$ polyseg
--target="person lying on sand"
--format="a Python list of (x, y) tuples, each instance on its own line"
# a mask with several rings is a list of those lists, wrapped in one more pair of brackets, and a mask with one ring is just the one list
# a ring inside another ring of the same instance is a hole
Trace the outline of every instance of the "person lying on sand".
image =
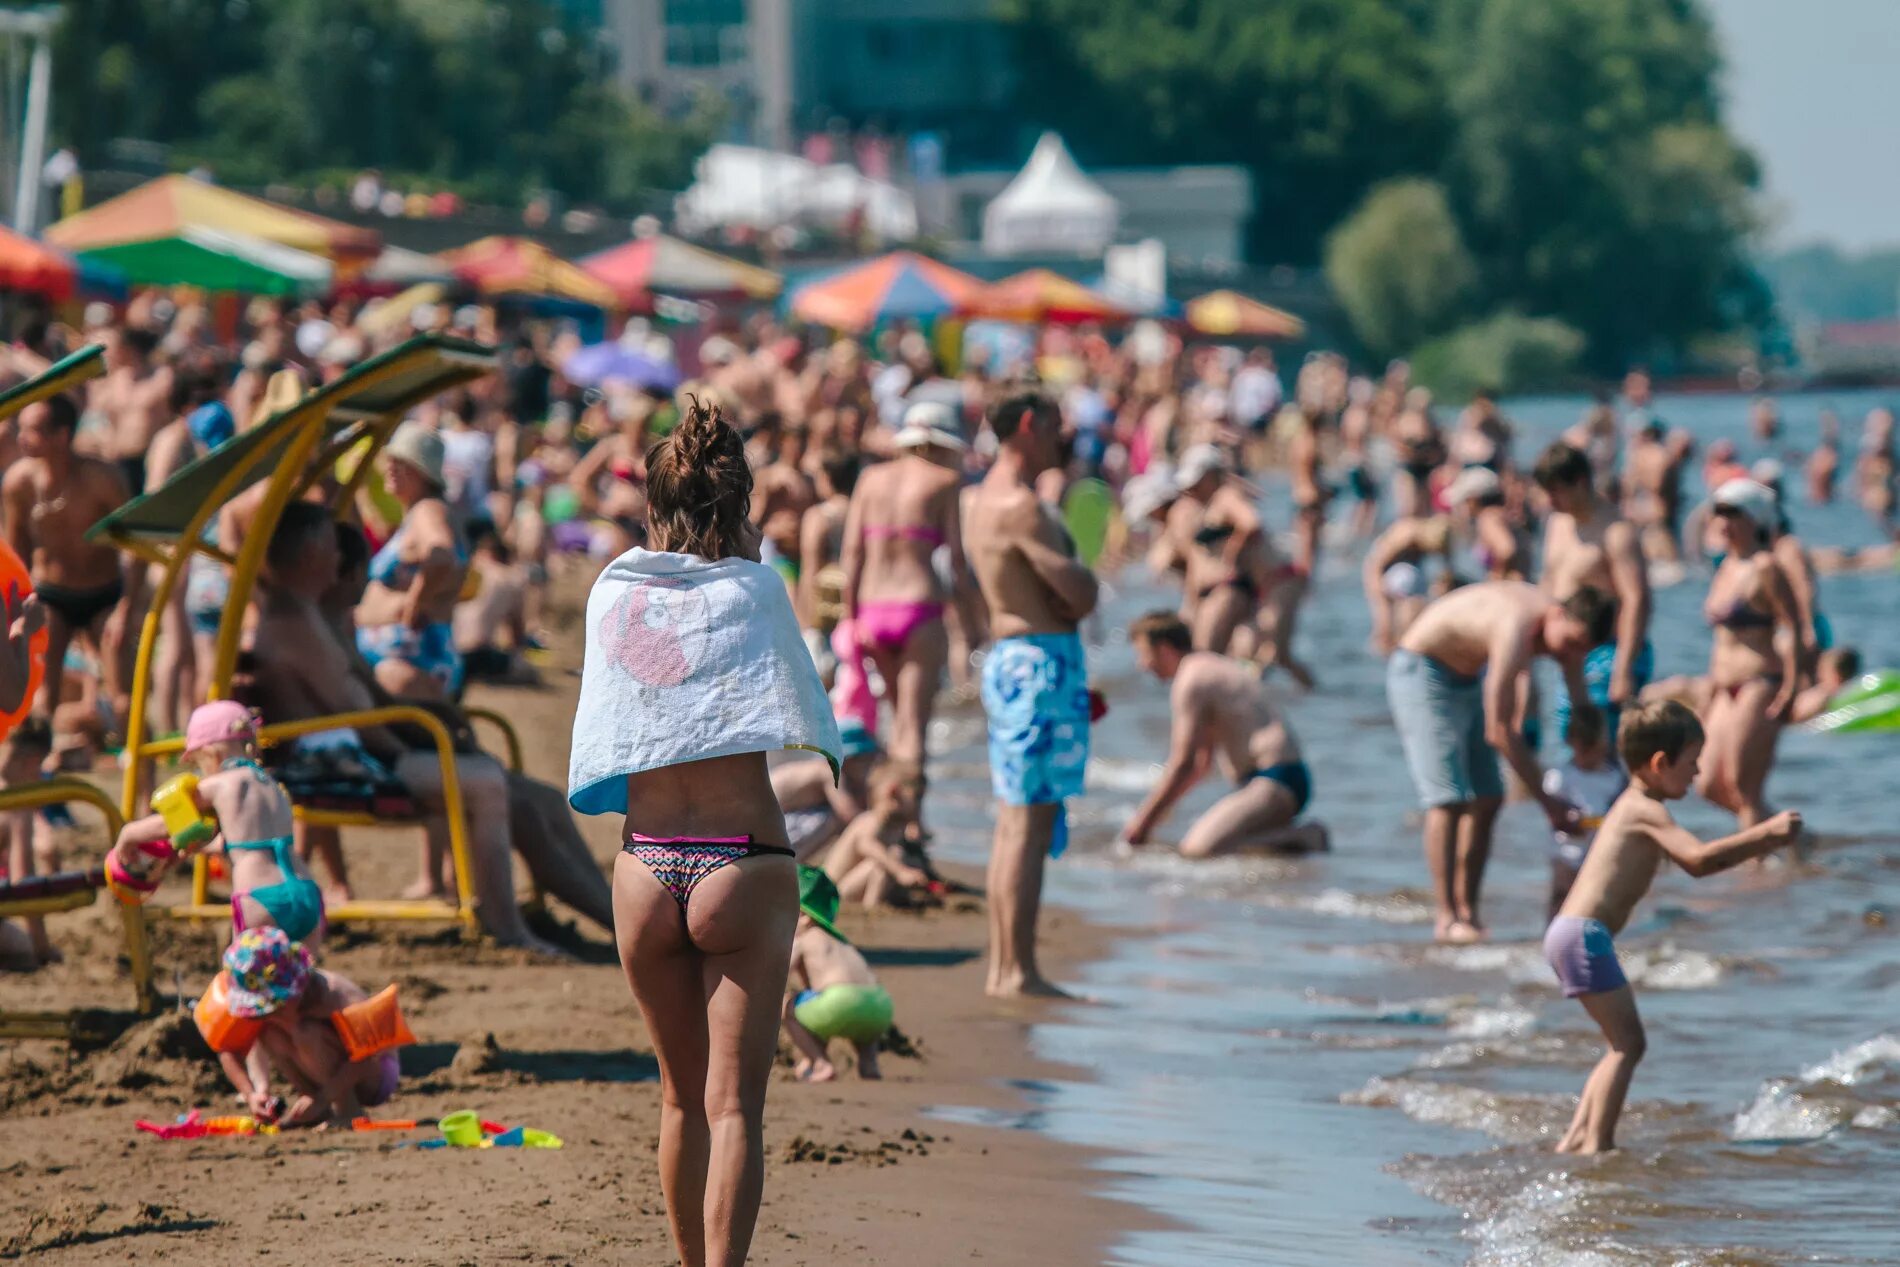
[(1727, 838), (1705, 844), (1673, 821), (1665, 802), (1682, 798), (1694, 785), (1704, 742), (1703, 728), (1693, 712), (1674, 700), (1645, 702), (1624, 712), (1617, 743), (1632, 785), (1613, 804), (1544, 940), (1545, 954), (1566, 997), (1577, 999), (1603, 1032), (1609, 1048), (1587, 1080), (1572, 1122), (1557, 1146), (1559, 1152), (1599, 1153), (1615, 1148), (1614, 1132), (1633, 1075), (1647, 1041), (1631, 989), (1617, 959), (1613, 938), (1650, 887), (1665, 857), (1699, 879), (1796, 841), (1802, 831), (1801, 815), (1785, 811)]
[(864, 955), (833, 926), (841, 895), (825, 874), (815, 868), (800, 867), (800, 916), (794, 938), (790, 974), (804, 988), (786, 993), (782, 1024), (799, 1057), (794, 1070), (801, 1080), (829, 1083), (837, 1076), (826, 1050), (831, 1040), (842, 1038), (854, 1044), (860, 1078), (871, 1080), (882, 1078), (877, 1059), (879, 1042), (891, 1028), (894, 1008), (889, 993), (879, 984)]
[(262, 1073), (279, 1070), (299, 1094), (276, 1121), (285, 1128), (317, 1126), (331, 1121), (346, 1125), (366, 1108), (384, 1104), (395, 1094), (399, 1074), (398, 1055), (392, 1048), (352, 1062), (332, 1019), (335, 1013), (369, 999), (366, 990), (336, 972), (316, 969), (306, 948), (275, 927), (245, 930), (227, 949), (222, 960), (231, 980), (227, 1004), (232, 1016), (264, 1022), (256, 1044), (268, 1057), (268, 1064), (225, 1056), (223, 1066), (238, 1092), (257, 1116), (271, 1118), (277, 1106)]
[(1124, 830), (1123, 841), (1141, 846), (1176, 803), (1208, 770), (1218, 754), (1238, 786), (1197, 819), (1180, 841), (1179, 852), (1186, 858), (1205, 858), (1243, 850), (1314, 852), (1328, 849), (1328, 831), (1318, 822), (1295, 823), (1311, 797), (1311, 777), (1293, 733), (1272, 703), (1255, 666), (1214, 651), (1194, 651), (1191, 630), (1175, 613), (1155, 610), (1134, 621), (1129, 630), (1140, 666), (1171, 687), (1172, 733), (1170, 751), (1160, 779)]
[(858, 902), (867, 908), (918, 905), (930, 895), (933, 878), (907, 837), (916, 820), (926, 780), (921, 767), (907, 762), (887, 761), (872, 772), (869, 783), (870, 807), (851, 822), (825, 856), (824, 870), (844, 900)]
[(856, 719), (844, 719), (839, 722), (843, 746), (843, 760), (836, 780), (829, 763), (820, 756), (775, 764), (771, 772), (772, 787), (784, 815), (791, 844), (800, 862), (812, 862), (863, 812), (868, 796), (868, 778), (880, 752), (877, 740)]

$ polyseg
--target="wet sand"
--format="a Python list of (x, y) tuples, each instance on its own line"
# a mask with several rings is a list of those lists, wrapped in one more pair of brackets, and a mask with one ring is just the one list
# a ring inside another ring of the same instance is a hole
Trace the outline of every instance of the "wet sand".
[[(388, 926), (333, 934), (322, 962), (373, 990), (395, 980), (419, 1044), (402, 1052), (403, 1088), (378, 1117), (429, 1118), (467, 1107), (492, 1120), (550, 1131), (566, 1140), (564, 1150), (417, 1150), (398, 1143), (434, 1137), (433, 1130), (164, 1141), (134, 1130), (136, 1118), (167, 1121), (188, 1109), (239, 1112), (188, 1016), (175, 1013), (135, 1027), (109, 1049), (82, 1054), (46, 1041), (0, 1047), (0, 1255), (63, 1264), (163, 1261), (340, 1263), (673, 1262), (655, 1163), (659, 1093), (651, 1051), (605, 932), (586, 925), (560, 934), (583, 961), (557, 965), (493, 947), (463, 946), (448, 931)], [(1027, 1132), (945, 1123), (928, 1115), (933, 1105), (1004, 1110), (1023, 1103), (1010, 1082), (1076, 1074), (1038, 1064), (1027, 1049), (1031, 1023), (1050, 1015), (1047, 1005), (991, 1003), (981, 995), (984, 914), (977, 898), (928, 914), (846, 912), (840, 924), (868, 953), (893, 996), (910, 1054), (887, 1053), (882, 1083), (861, 1082), (839, 1044), (840, 1081), (815, 1087), (794, 1081), (785, 1046), (767, 1112), (768, 1185), (752, 1260), (762, 1264), (1099, 1263), (1121, 1233), (1154, 1221), (1133, 1207), (1098, 1196), (1090, 1153)], [(0, 976), (7, 1006), (128, 1005), (130, 992), (113, 957), (118, 919), (104, 901), (50, 923), (67, 961), (29, 977)], [(522, 732), (529, 772), (561, 782), (577, 678), (556, 664), (541, 691), (474, 691), (472, 700), (506, 711)], [(361, 895), (393, 893), (412, 877), (419, 834), (356, 830), (344, 844)], [(222, 929), (156, 926), (160, 991), (194, 998), (213, 971)], [(1044, 955), (1058, 973), (1100, 952), (1103, 931), (1062, 910), (1044, 911)], [(581, 820), (597, 859), (612, 859), (618, 820)], [(77, 837), (66, 865), (100, 855), (103, 839), (95, 827)]]

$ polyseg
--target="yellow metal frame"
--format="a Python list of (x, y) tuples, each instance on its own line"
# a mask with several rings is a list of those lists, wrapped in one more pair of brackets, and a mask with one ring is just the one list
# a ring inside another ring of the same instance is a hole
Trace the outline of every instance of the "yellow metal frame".
[[(111, 837), (116, 841), (124, 823), (118, 807), (104, 791), (77, 778), (61, 777), (35, 784), (0, 791), (0, 812), (35, 810), (49, 805), (82, 802), (94, 806), (104, 815)], [(132, 974), (135, 1008), (140, 1015), (150, 1015), (158, 1010), (148, 932), (141, 906), (118, 904), (122, 922), (123, 942)], [(75, 1038), (83, 1033), (85, 1009), (31, 1012), (0, 1010), (0, 1038)], [(0, 918), (41, 916), (83, 908), (97, 900), (97, 888), (59, 895), (8, 902), (0, 899)]]
[[(323, 444), (330, 418), (340, 401), (318, 388), (297, 405), (259, 425), (294, 428), (282, 457), (269, 476), (261, 505), (234, 559), (203, 541), (204, 529), (245, 483), (253, 463), (240, 460), (223, 474), (184, 527), (166, 542), (105, 527), (103, 539), (163, 569), (142, 627), (135, 664), (126, 738), (122, 802), (126, 819), (139, 812), (142, 774), (152, 758), (181, 752), (182, 740), (148, 738), (147, 709), (152, 683), (152, 666), (162, 618), (193, 554), (203, 553), (229, 562), (232, 574), (228, 596), (222, 612), (208, 699), (228, 696), (247, 608), (264, 563), (268, 543), (286, 506), (333, 464), (343, 438), (353, 444), (368, 436), (372, 442), (356, 473), (359, 481), (398, 425), (402, 411), (354, 418), (332, 445)], [(423, 727), (432, 737), (441, 763), (449, 843), (457, 874), (457, 901), (355, 901), (327, 911), (330, 920), (418, 920), (459, 922), (468, 935), (479, 929), (473, 903), (468, 826), (451, 737), (439, 719), (421, 708), (396, 706), (264, 726), (260, 736), (266, 743), (325, 730), (406, 722)], [(208, 867), (202, 856), (194, 864), (192, 902), (166, 910), (172, 917), (195, 920), (229, 916), (229, 906), (207, 902)], [(361, 390), (398, 378), (415, 368), (399, 356), (363, 367), (354, 377), (352, 387)], [(365, 825), (388, 821), (368, 815), (302, 809), (298, 815), (304, 822), (327, 825)], [(340, 517), (348, 512), (354, 482), (340, 492), (332, 510)]]
[(478, 721), (487, 722), (500, 732), (507, 755), (510, 768), (517, 773), (524, 771), (523, 750), (519, 736), (512, 724), (505, 716), (491, 709), (464, 705), (460, 709), (472, 724)]

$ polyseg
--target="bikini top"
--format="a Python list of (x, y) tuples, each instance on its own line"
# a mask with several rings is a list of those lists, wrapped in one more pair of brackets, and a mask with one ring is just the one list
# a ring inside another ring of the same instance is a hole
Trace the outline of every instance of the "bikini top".
[[(370, 581), (393, 590), (405, 590), (413, 583), (418, 567), (418, 563), (403, 559), (401, 552), (407, 523), (396, 530), (370, 560), (368, 575)], [(458, 565), (468, 563), (467, 550), (458, 536), (452, 545)]]
[(862, 535), (865, 540), (912, 540), (934, 547), (944, 544), (944, 535), (936, 528), (924, 525), (867, 524), (863, 526)]
[(1710, 627), (1723, 627), (1738, 631), (1748, 629), (1773, 627), (1775, 620), (1773, 614), (1763, 612), (1749, 605), (1746, 598), (1737, 598), (1719, 612), (1705, 612)]
[[(292, 856), (293, 836), (286, 835), (274, 838), (249, 841), (225, 841), (226, 853), (244, 851), (269, 851), (273, 853), (275, 862), (286, 879), (294, 878)], [(226, 771), (236, 769), (250, 769), (262, 780), (271, 778), (255, 760), (243, 757), (232, 757), (223, 762), (221, 768)]]

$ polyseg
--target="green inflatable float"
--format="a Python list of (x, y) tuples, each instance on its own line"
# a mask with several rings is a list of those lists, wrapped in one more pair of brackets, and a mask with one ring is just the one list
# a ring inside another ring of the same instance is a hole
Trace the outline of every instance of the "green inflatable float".
[(1108, 485), (1099, 479), (1085, 478), (1074, 483), (1067, 492), (1063, 504), (1064, 520), (1076, 548), (1078, 559), (1093, 568), (1103, 553), (1110, 526), (1117, 511), (1117, 499)]
[(1809, 723), (1809, 729), (1824, 732), (1863, 733), (1874, 732), (1900, 732), (1900, 670), (1889, 669), (1866, 673), (1829, 700), (1828, 709)]

